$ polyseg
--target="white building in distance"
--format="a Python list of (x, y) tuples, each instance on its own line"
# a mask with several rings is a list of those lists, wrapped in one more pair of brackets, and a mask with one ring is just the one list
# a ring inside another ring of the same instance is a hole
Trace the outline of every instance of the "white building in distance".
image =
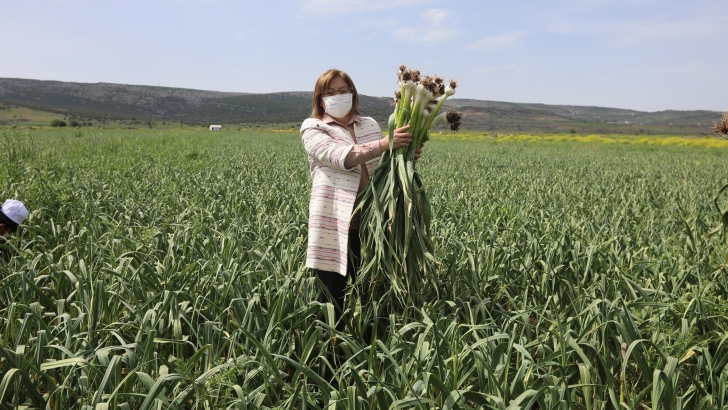
[(212, 131), (218, 131), (222, 129), (221, 125), (210, 125), (209, 130)]

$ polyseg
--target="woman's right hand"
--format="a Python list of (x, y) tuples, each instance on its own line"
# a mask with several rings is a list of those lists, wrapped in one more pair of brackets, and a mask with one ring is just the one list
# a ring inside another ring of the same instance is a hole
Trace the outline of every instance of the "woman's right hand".
[[(410, 128), (409, 124), (400, 128), (394, 130), (393, 147), (394, 150), (401, 147), (407, 147), (412, 141), (412, 134), (405, 132)], [(382, 152), (389, 150), (389, 137), (387, 136), (380, 140), (380, 145)]]

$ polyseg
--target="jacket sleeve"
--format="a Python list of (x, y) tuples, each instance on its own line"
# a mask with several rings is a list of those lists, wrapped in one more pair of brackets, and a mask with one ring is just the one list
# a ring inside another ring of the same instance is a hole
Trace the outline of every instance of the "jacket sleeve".
[(313, 126), (308, 126), (306, 121), (301, 129), (301, 135), (304, 148), (308, 155), (322, 163), (334, 169), (345, 171), (349, 171), (357, 167), (346, 168), (344, 164), (347, 156), (354, 146), (353, 144), (347, 144), (336, 141), (321, 127)]
[(368, 161), (381, 156), (382, 152), (381, 148), (379, 144), (379, 140), (375, 140), (367, 143), (355, 145), (348, 154), (345, 161), (345, 165), (347, 165), (351, 168), (355, 167)]

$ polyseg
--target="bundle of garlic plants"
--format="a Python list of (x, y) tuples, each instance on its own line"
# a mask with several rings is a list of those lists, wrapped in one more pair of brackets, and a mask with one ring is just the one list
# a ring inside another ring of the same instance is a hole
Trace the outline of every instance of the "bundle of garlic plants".
[(714, 130), (717, 135), (723, 138), (728, 138), (728, 110), (722, 114), (721, 122), (714, 122)]
[[(354, 288), (363, 292), (365, 302), (373, 302), (390, 313), (395, 305), (401, 307), (414, 305), (423, 294), (423, 287), (432, 282), (432, 268), (435, 262), (430, 232), (432, 209), (421, 177), (416, 170), (415, 153), (429, 138), (431, 128), (440, 123), (448, 123), (451, 130), (456, 131), (460, 124), (460, 115), (456, 110), (440, 113), (447, 98), (455, 94), (456, 82), (451, 80), (447, 86), (440, 76), (421, 76), (419, 71), (402, 66), (399, 70), (399, 90), (395, 94), (395, 109), (389, 119), (388, 126), (390, 149), (384, 153), (364, 192), (360, 193), (358, 209), (363, 213), (360, 230), (362, 266)], [(393, 149), (393, 130), (410, 125), (408, 130), (412, 135), (412, 141), (408, 147)]]

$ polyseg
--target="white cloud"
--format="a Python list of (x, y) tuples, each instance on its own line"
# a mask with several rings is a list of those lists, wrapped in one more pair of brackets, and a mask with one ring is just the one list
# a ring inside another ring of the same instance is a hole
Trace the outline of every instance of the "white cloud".
[(430, 9), (420, 14), (423, 21), (420, 25), (407, 27), (403, 27), (396, 29), (393, 33), (396, 38), (401, 41), (431, 43), (443, 41), (452, 38), (457, 35), (457, 31), (449, 27), (447, 23), (451, 20), (449, 11), (440, 9)]
[(432, 0), (302, 0), (301, 5), (301, 11), (304, 16), (313, 16), (358, 13), (370, 11), (388, 10), (406, 7), (421, 6)]
[(430, 9), (421, 14), (426, 23), (430, 24), (434, 26), (440, 25), (447, 20), (450, 16), (450, 12), (446, 10), (440, 9)]
[(522, 40), (528, 33), (524, 32), (513, 32), (494, 36), (483, 38), (465, 46), (466, 49), (477, 50), (489, 50), (506, 48), (514, 46), (520, 43)]

